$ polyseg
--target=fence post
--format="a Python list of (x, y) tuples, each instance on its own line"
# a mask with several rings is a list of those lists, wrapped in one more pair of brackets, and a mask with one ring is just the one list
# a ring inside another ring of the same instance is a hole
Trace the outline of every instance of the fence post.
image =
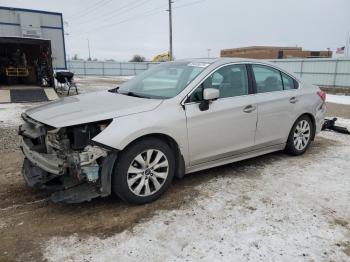
[(105, 73), (104, 70), (105, 72), (104, 67), (105, 69), (104, 64), (104, 60), (102, 63), (102, 75), (104, 78), (105, 75)]
[(86, 61), (83, 61), (84, 72), (84, 76), (86, 76)]
[(136, 76), (136, 63), (134, 63), (134, 76)]
[(300, 78), (302, 78), (304, 63), (304, 58), (301, 62), (300, 67)]
[(120, 61), (119, 65), (120, 63), (120, 76), (123, 76), (122, 67), (122, 63)]
[(337, 74), (338, 72), (337, 73), (338, 69), (338, 63), (339, 59), (336, 60), (334, 75), (333, 80), (333, 87), (337, 86), (336, 85)]

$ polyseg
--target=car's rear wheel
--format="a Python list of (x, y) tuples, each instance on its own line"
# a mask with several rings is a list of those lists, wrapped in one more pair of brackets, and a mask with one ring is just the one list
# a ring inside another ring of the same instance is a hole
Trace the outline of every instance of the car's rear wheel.
[(175, 162), (173, 153), (170, 147), (163, 141), (155, 138), (146, 138), (132, 144), (120, 153), (115, 168), (114, 175), (112, 184), (114, 193), (115, 193), (122, 199), (130, 203), (139, 204), (144, 204), (156, 200), (169, 186), (174, 176)]
[(304, 153), (307, 149), (309, 146), (311, 142), (313, 131), (314, 126), (309, 116), (304, 115), (299, 118), (294, 124), (288, 138), (286, 148), (285, 147), (286, 152), (292, 155), (300, 155)]

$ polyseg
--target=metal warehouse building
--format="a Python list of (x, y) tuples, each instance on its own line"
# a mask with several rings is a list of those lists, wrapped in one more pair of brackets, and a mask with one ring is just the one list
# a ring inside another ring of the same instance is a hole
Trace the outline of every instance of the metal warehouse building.
[(66, 60), (63, 21), (62, 13), (7, 7), (0, 7), (0, 86), (25, 85), (54, 86), (53, 74), (54, 70), (67, 69)]
[(6, 7), (0, 7), (0, 37), (7, 37), (30, 38), (48, 40), (50, 40), (53, 60), (53, 65), (55, 69), (66, 69), (65, 48), (63, 24), (63, 18), (61, 13), (16, 8)]

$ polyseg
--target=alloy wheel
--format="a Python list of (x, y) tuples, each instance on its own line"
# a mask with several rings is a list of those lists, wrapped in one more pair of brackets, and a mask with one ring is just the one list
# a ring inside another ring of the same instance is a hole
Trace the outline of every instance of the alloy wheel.
[(294, 131), (293, 138), (294, 145), (297, 150), (302, 151), (307, 146), (311, 136), (311, 128), (309, 122), (305, 120), (301, 120), (297, 125)]
[(134, 158), (129, 167), (127, 177), (127, 181), (129, 189), (136, 195), (145, 197), (151, 195), (155, 193), (162, 187), (165, 182), (169, 172), (169, 163), (164, 153), (158, 150), (154, 149), (149, 149), (139, 154)]

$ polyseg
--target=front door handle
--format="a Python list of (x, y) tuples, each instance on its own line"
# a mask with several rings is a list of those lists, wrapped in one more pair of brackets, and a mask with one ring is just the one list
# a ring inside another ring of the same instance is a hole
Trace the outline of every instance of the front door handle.
[(299, 100), (295, 97), (292, 97), (292, 99), (291, 97), (289, 101), (291, 101), (289, 102), (293, 104), (297, 102)]
[(253, 111), (257, 108), (255, 106), (250, 105), (246, 106), (243, 110), (243, 112), (248, 113), (254, 112)]

